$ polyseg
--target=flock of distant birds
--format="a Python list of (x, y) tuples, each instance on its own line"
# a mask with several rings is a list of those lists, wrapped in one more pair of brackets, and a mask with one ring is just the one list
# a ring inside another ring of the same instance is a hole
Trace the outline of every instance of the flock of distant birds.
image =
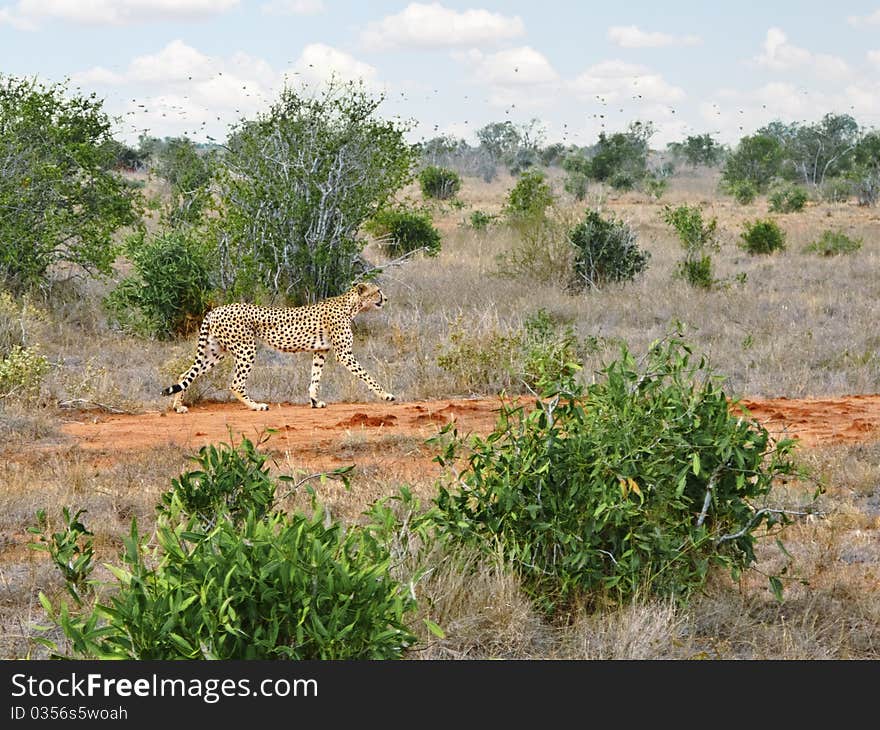
[[(586, 118), (598, 121), (600, 129), (604, 131), (608, 119), (607, 108), (610, 104), (604, 96), (596, 93), (595, 101), (603, 110), (588, 114)], [(165, 118), (176, 113), (179, 119), (186, 120), (188, 115), (186, 108), (181, 105), (167, 104), (159, 114)], [(208, 121), (203, 119), (196, 128), (182, 131), (184, 135), (193, 138), (203, 135), (210, 141), (217, 141), (205, 133)], [(139, 103), (135, 97), (130, 100), (138, 107), (125, 112), (123, 116), (134, 117), (142, 113), (147, 115), (150, 111), (145, 103)], [(247, 85), (243, 83), (242, 88), (245, 97), (255, 96), (260, 102), (268, 105), (270, 100), (260, 91), (250, 91)], [(567, 142), (570, 138), (577, 138), (580, 134), (571, 130), (568, 123), (562, 123), (562, 143)], [(150, 134), (151, 129), (129, 123), (128, 132)], [(512, 103), (503, 110), (507, 117), (516, 110), (516, 104)], [(717, 117), (723, 115), (719, 105), (713, 102), (712, 106)], [(633, 93), (631, 99), (637, 102), (643, 99), (642, 93)], [(400, 101), (406, 101), (408, 97), (407, 92), (399, 92)], [(214, 115), (217, 122), (223, 122), (223, 115)], [(622, 114), (626, 111), (624, 107), (617, 106), (618, 113)], [(433, 131), (439, 133), (440, 125), (434, 124)], [(467, 102), (471, 99), (470, 95), (465, 94), (462, 99)], [(670, 114), (676, 114), (676, 109), (668, 106)], [(737, 109), (739, 115), (745, 115), (745, 109)], [(243, 110), (235, 108), (234, 113), (241, 115)], [(223, 76), (223, 71), (218, 71), (215, 78)], [(806, 96), (810, 93), (802, 88), (801, 93)], [(461, 123), (469, 126), (469, 120), (465, 119)], [(720, 134), (721, 130), (714, 130), (711, 134)], [(744, 132), (744, 126), (739, 124), (739, 130)], [(439, 94), (439, 89), (434, 89), (433, 94)], [(183, 95), (183, 99), (188, 100), (190, 95)], [(428, 95), (423, 98), (428, 101), (432, 98)], [(489, 99), (483, 99), (483, 103), (489, 103)], [(768, 105), (762, 104), (762, 108), (766, 110)], [(192, 82), (192, 76), (188, 76), (188, 80)], [(853, 111), (855, 107), (851, 106), (849, 110)], [(686, 125), (685, 129), (689, 129), (691, 125)], [(700, 133), (705, 130), (693, 130)], [(518, 73), (518, 67), (513, 70)], [(294, 70), (293, 75), (299, 75)], [(637, 79), (633, 86), (637, 86)], [(802, 122), (807, 123), (805, 118)]]

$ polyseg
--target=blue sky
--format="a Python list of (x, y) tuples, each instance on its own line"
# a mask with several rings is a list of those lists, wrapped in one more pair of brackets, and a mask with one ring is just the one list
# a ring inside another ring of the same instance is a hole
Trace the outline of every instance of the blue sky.
[(415, 121), (411, 140), (450, 133), (474, 143), (473, 133), (488, 122), (541, 120), (548, 142), (592, 144), (601, 130), (615, 131), (638, 119), (655, 122), (654, 148), (704, 131), (729, 144), (770, 120), (813, 121), (827, 112), (850, 113), (865, 127), (880, 127), (880, 2), (736, 2), (726, 7), (706, 2), (491, 2), (487, 0), (427, 2), (346, 2), (327, 0), (0, 0), (0, 73), (52, 81), (70, 78), (73, 86), (102, 96), (107, 112), (121, 118), (117, 135), (132, 143), (143, 130), (157, 136), (187, 134), (195, 139), (223, 139), (230, 124), (266, 109), (284, 83), (318, 89), (329, 75), (363, 79), (373, 93), (386, 95), (379, 113)]

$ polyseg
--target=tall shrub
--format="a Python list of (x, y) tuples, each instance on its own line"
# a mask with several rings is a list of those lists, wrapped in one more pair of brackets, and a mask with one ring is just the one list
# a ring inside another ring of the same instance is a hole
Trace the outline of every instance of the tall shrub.
[(383, 97), (373, 98), (361, 84), (332, 81), (317, 96), (308, 96), (286, 86), (269, 111), (234, 128), (219, 179), (220, 215), (216, 222), (219, 250), (221, 287), (231, 295), (253, 298), (260, 292), (292, 304), (313, 302), (346, 290), (362, 267), (361, 254), (364, 242), (357, 238), (358, 228), (384, 206), (411, 177), (418, 150), (404, 140), (405, 126), (376, 116)]
[(34, 80), (0, 75), (0, 282), (17, 292), (47, 283), (53, 264), (75, 264), (94, 274), (110, 274), (116, 254), (113, 235), (120, 228), (136, 221), (136, 193), (115, 170), (117, 147), (111, 135), (112, 120), (103, 109), (103, 103), (94, 95), (72, 94), (65, 84), (41, 84)]

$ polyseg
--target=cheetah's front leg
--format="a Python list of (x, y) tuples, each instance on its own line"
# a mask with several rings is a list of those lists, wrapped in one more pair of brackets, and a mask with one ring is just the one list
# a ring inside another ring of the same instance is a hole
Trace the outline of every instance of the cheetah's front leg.
[(358, 362), (350, 352), (341, 352), (337, 351), (337, 360), (351, 372), (358, 377), (381, 399), (387, 401), (394, 401), (396, 396), (386, 391), (374, 380)]

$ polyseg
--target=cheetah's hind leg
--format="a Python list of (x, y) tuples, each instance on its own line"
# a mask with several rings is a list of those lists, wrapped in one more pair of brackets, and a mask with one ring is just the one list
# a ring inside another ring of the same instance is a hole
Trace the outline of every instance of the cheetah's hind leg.
[(171, 406), (175, 412), (182, 414), (188, 412), (188, 408), (183, 404), (183, 397), (188, 388), (197, 377), (206, 373), (222, 360), (227, 350), (215, 339), (209, 336), (203, 348), (201, 340), (196, 359), (191, 368), (179, 376), (179, 382), (162, 390), (162, 396), (175, 395)]

